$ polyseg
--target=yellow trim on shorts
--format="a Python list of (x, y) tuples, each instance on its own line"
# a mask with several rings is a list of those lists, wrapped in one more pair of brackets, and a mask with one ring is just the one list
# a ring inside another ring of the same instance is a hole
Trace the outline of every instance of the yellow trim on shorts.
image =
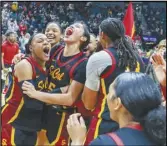
[(7, 102), (11, 99), (13, 95), (14, 89), (15, 85), (14, 87), (15, 83), (14, 76), (12, 78), (13, 82), (11, 91), (9, 97), (6, 98), (6, 102)]
[(63, 111), (62, 116), (59, 128), (58, 133), (56, 138), (51, 144), (51, 145), (55, 145), (58, 141), (60, 138), (60, 137), (62, 130), (65, 120), (66, 113), (64, 112)]
[(11, 142), (12, 146), (16, 146), (14, 139), (15, 137), (15, 129), (16, 128), (12, 127), (11, 136)]

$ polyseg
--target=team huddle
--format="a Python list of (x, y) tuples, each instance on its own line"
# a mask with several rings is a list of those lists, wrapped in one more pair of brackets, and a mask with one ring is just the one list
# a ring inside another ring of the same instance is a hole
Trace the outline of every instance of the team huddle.
[[(75, 144), (71, 136), (70, 126), (72, 118), (78, 118), (75, 113), (80, 113), (79, 118), (79, 122), (83, 120), (88, 130), (84, 139), (82, 145), (101, 145), (100, 140), (94, 141), (98, 136), (115, 131), (119, 129), (118, 121), (110, 114), (112, 110), (109, 106), (108, 95), (111, 95), (110, 90), (114, 88), (116, 93), (117, 85), (119, 85), (119, 79), (124, 80), (123, 74), (130, 78), (128, 79), (134, 80), (136, 86), (139, 81), (134, 77), (147, 79), (143, 73), (145, 72), (144, 64), (133, 44), (132, 39), (125, 35), (125, 31), (123, 23), (119, 20), (114, 18), (107, 18), (100, 23), (99, 30), (99, 41), (103, 48), (103, 50), (95, 53), (88, 57), (84, 51), (91, 39), (88, 27), (82, 22), (76, 22), (66, 28), (63, 38), (61, 41), (62, 31), (58, 23), (52, 22), (48, 23), (45, 30), (45, 34), (41, 33), (37, 33), (32, 36), (26, 46), (26, 53), (24, 56), (19, 54), (14, 57), (14, 63), (12, 77), (6, 96), (6, 103), (3, 107), (2, 112), (2, 139), (2, 145), (62, 145), (66, 146)], [(142, 128), (135, 128), (129, 127), (128, 131), (134, 130), (134, 136), (139, 137), (140, 144), (148, 145), (150, 144), (154, 144), (149, 138), (145, 138), (143, 134)], [(112, 144), (112, 139), (106, 135), (100, 138), (107, 142), (103, 144)], [(158, 105), (161, 99), (158, 95)], [(154, 104), (152, 104), (151, 110), (154, 108)], [(131, 77), (130, 72), (134, 72)], [(132, 112), (133, 115), (137, 114)], [(138, 115), (139, 119), (141, 114)], [(149, 79), (147, 83), (149, 84)]]

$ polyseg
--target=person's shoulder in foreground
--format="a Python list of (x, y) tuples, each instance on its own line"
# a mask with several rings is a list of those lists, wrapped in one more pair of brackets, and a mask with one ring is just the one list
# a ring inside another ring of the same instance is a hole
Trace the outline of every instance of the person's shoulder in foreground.
[[(123, 128), (122, 128), (116, 131), (114, 134), (118, 135), (117, 136), (120, 140), (125, 146), (132, 145), (155, 145), (145, 136), (145, 132), (144, 134), (143, 130), (137, 130), (129, 128), (125, 128), (127, 127)], [(92, 146), (99, 145), (104, 145), (117, 146), (116, 141), (115, 143), (115, 139), (112, 138), (106, 134), (104, 134), (99, 136), (88, 145)]]
[(109, 145), (107, 146), (111, 145), (109, 146), (113, 145), (111, 146), (117, 146), (115, 142), (113, 142), (115, 141), (111, 139), (108, 135), (104, 134), (99, 136), (90, 143), (89, 146), (94, 146), (98, 145), (101, 146), (99, 145), (103, 146), (104, 145)]

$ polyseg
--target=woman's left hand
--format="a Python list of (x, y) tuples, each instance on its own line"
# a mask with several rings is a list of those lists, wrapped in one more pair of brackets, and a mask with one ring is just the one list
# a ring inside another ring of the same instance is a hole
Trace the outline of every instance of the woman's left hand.
[(69, 135), (72, 140), (72, 145), (83, 145), (84, 141), (86, 137), (86, 133), (87, 131), (86, 126), (84, 120), (81, 115), (80, 113), (74, 113), (76, 114), (72, 114), (69, 118), (67, 124), (68, 122), (67, 126), (67, 130)]
[(33, 98), (37, 97), (35, 96), (36, 94), (36, 90), (33, 84), (27, 81), (24, 81), (23, 85), (22, 86), (23, 93), (27, 95), (32, 98)]
[(166, 61), (164, 60), (162, 55), (158, 53), (154, 53), (156, 54), (153, 54), (151, 58), (151, 62), (152, 62), (155, 73), (158, 80), (162, 86), (166, 87)]

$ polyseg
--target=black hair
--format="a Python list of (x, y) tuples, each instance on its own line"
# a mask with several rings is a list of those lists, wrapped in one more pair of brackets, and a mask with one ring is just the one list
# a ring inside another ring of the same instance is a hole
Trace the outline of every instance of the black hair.
[(12, 34), (15, 34), (15, 32), (11, 31), (7, 31), (5, 34), (6, 37), (8, 37)]
[(28, 42), (25, 46), (25, 51), (26, 55), (27, 55), (31, 54), (30, 47), (32, 41), (34, 37), (38, 34), (40, 33), (35, 33), (37, 34), (33, 34), (30, 38)]
[[(59, 28), (61, 33), (62, 33), (62, 29), (60, 24), (57, 22), (53, 22), (55, 21), (47, 23), (46, 27), (47, 29), (48, 25), (52, 24), (56, 24)], [(45, 30), (46, 32), (46, 29)]]
[(137, 59), (136, 54), (137, 52), (135, 48), (134, 47), (133, 43), (131, 39), (125, 35), (125, 29), (123, 24), (119, 19), (113, 18), (108, 18), (104, 20), (103, 20), (100, 25), (99, 27), (100, 31), (104, 32), (104, 34), (105, 34), (110, 38), (114, 45), (114, 48), (117, 49), (117, 53), (119, 58), (118, 66), (121, 67), (125, 67), (123, 68), (129, 67), (130, 71), (135, 71), (135, 70), (137, 66)]
[(87, 40), (81, 44), (79, 48), (80, 48), (80, 51), (83, 51), (89, 43), (90, 41), (90, 35), (89, 30), (86, 24), (82, 21), (77, 21), (73, 23), (79, 23), (83, 25), (83, 27), (84, 31), (83, 36), (87, 38)]
[(166, 109), (165, 107), (161, 105), (162, 101), (161, 91), (160, 90), (156, 83), (147, 75), (143, 73), (129, 72), (127, 72), (120, 75), (115, 79), (113, 87), (115, 91), (115, 95), (114, 96), (111, 100), (118, 97), (120, 98), (122, 103), (126, 109), (130, 112), (133, 117), (135, 121), (139, 122), (143, 127), (145, 132), (149, 138), (150, 139), (157, 145), (164, 145), (166, 142)]

